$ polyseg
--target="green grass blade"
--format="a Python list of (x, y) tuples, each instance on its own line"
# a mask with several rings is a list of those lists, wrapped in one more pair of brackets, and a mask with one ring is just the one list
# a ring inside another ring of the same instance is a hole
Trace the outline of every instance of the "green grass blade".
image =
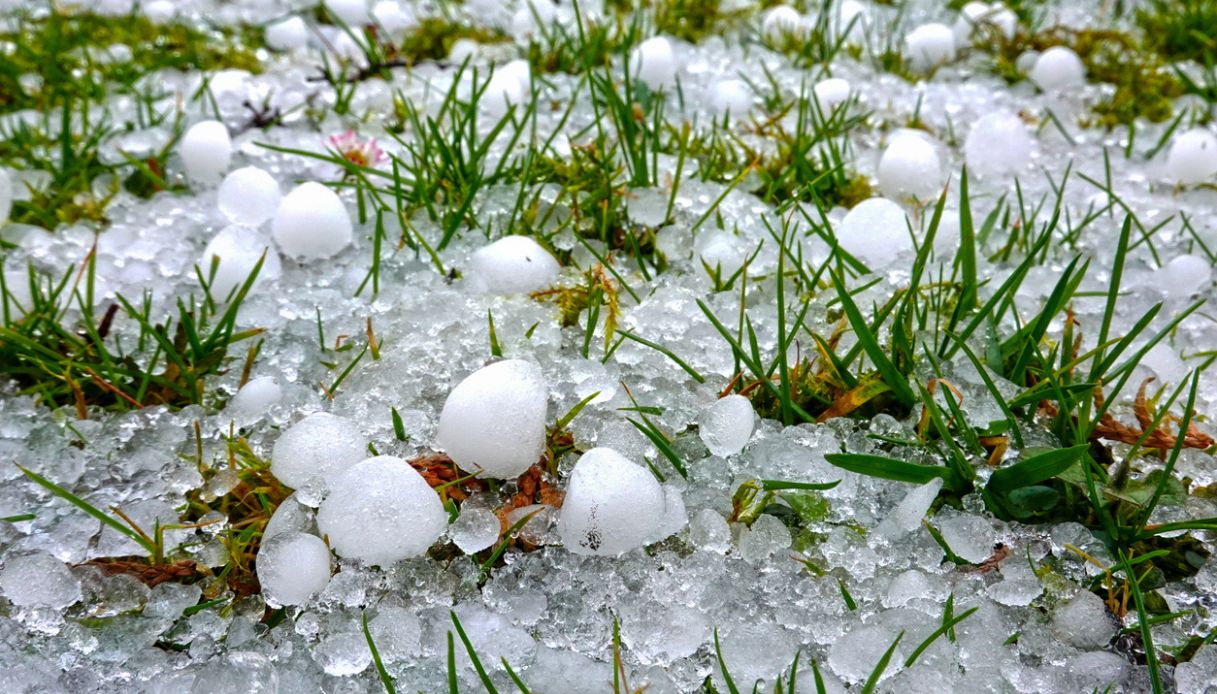
[(133, 540), (148, 552), (150, 556), (154, 556), (158, 553), (155, 544), (119, 520), (95, 507), (66, 489), (25, 467), (18, 464), (17, 467), (27, 476), (35, 482), (57, 496), (66, 500), (111, 528)]
[(384, 667), (382, 660), (369, 628), (366, 612), (361, 612), (362, 629), (373, 658), (373, 662), (379, 677), (387, 694), (396, 694), (396, 690), (392, 678)]

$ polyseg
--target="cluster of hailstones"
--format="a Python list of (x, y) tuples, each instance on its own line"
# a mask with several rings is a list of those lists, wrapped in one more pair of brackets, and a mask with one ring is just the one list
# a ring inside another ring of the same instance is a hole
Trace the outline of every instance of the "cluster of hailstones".
[[(274, 605), (300, 605), (324, 589), (331, 577), (331, 549), (342, 558), (382, 566), (424, 554), (449, 529), (448, 516), (436, 491), (404, 459), (384, 455), (366, 458), (367, 441), (354, 421), (319, 411), (300, 420), (280, 435), (271, 452), (271, 471), (283, 484), (321, 499), (316, 511), (316, 535), (301, 518), (278, 518), (300, 513), (300, 505), (284, 503), (269, 522), (257, 566), (265, 598)], [(451, 391), (440, 414), (437, 438), (439, 444), (461, 468), (488, 478), (508, 480), (518, 477), (539, 461), (545, 447), (548, 392), (540, 367), (528, 361), (508, 358), (474, 371)], [(599, 447), (583, 452), (571, 471), (557, 522), (558, 535), (569, 552), (614, 557), (662, 538), (662, 524), (676, 498), (668, 497), (652, 473), (611, 448)], [(722, 456), (739, 453), (752, 435), (755, 415), (748, 399), (733, 394), (716, 401), (702, 413), (703, 440), (711, 451)], [(491, 547), (499, 538), (499, 519), (476, 508), (472, 513), (486, 513), (493, 526), (475, 542), (455, 540), (462, 550), (471, 553)]]
[[(272, 472), (290, 488), (328, 491), (317, 512), (317, 526), (330, 544), (296, 526), (265, 540), (258, 568), (269, 601), (297, 605), (323, 589), (330, 577), (330, 548), (345, 558), (381, 565), (424, 553), (445, 531), (448, 523), (438, 496), (415, 470), (399, 459), (383, 455), (365, 460), (366, 442), (354, 423), (322, 412), (306, 417), (282, 435), (272, 454)], [(217, 206), (230, 223), (208, 242), (201, 264), (215, 298), (231, 296), (262, 258), (257, 284), (278, 278), (283, 268), (279, 252), (300, 263), (333, 257), (352, 243), (353, 227), (348, 211), (335, 192), (316, 182), (304, 182), (284, 196), (272, 174), (253, 166), (230, 170), (233, 148), (228, 131), (220, 121), (202, 121), (185, 132), (178, 149), (189, 179), (203, 187), (218, 183)], [(439, 443), (462, 468), (499, 480), (517, 477), (538, 460), (543, 449), (548, 394), (538, 367), (527, 362), (508, 359), (475, 372), (453, 390), (440, 418)], [(650, 539), (666, 509), (665, 493), (649, 472), (607, 447), (584, 452), (570, 475), (558, 533), (571, 552), (616, 556)], [(834, 228), (840, 246), (876, 270), (890, 265), (913, 247), (908, 218), (899, 200), (937, 195), (944, 181), (937, 143), (924, 132), (904, 129), (890, 136), (876, 172), (881, 197), (857, 203)], [(552, 286), (560, 270), (557, 260), (530, 238), (510, 235), (474, 252), (464, 273), (473, 291), (513, 295)], [(1018, 20), (1004, 5), (972, 2), (964, 6), (955, 24), (925, 23), (906, 34), (906, 54), (913, 69), (928, 71), (950, 62), (980, 28), (1012, 36)], [(992, 113), (974, 123), (965, 143), (965, 159), (977, 175), (1018, 173), (1026, 166), (1035, 148), (1031, 132), (1016, 114)], [(1198, 127), (1175, 137), (1165, 164), (1166, 176), (1182, 185), (1205, 183), (1217, 176), (1217, 136)], [(746, 398), (728, 395), (703, 413), (702, 439), (715, 455), (738, 453), (751, 435), (754, 415)], [(1085, 83), (1085, 68), (1075, 53), (1064, 46), (1022, 56), (1018, 66), (1045, 92), (1069, 90)], [(677, 53), (668, 38), (654, 37), (635, 45), (628, 59), (630, 74), (657, 91), (675, 85), (679, 70)], [(493, 71), (481, 109), (493, 117), (524, 101), (532, 81), (526, 61), (511, 61)], [(703, 101), (716, 114), (744, 116), (755, 100), (744, 82), (727, 78), (710, 85)], [(761, 31), (773, 40), (804, 34), (814, 20), (785, 5), (766, 12)], [(726, 266), (739, 252), (737, 240), (711, 231), (698, 237), (694, 248), (704, 262)], [(278, 388), (270, 378), (251, 380), (233, 399), (232, 407), (255, 412), (277, 397)], [(1192, 289), (1211, 281), (1211, 269), (1191, 256), (1180, 256), (1162, 270)], [(845, 79), (829, 78), (814, 85), (814, 98), (826, 113), (849, 102), (852, 87)], [(284, 50), (300, 48), (307, 39), (302, 21), (294, 16), (268, 29), (268, 42)], [(838, 5), (840, 30), (852, 32), (871, 22), (865, 6), (853, 0)], [(950, 247), (958, 236), (958, 213), (946, 210), (935, 245)], [(13, 196), (13, 180), (0, 168), (0, 225), (9, 217)], [(374, 144), (349, 141), (373, 165), (381, 154)], [(453, 48), (468, 55), (477, 48), (467, 42)], [(376, 18), (380, 22), (391, 3), (380, 2)], [(489, 544), (461, 547), (470, 552), (486, 548)]]

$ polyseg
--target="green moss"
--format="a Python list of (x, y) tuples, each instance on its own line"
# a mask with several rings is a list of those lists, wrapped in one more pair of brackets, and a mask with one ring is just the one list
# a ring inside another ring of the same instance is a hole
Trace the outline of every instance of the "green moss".
[(1145, 44), (1162, 56), (1175, 60), (1192, 60), (1203, 64), (1217, 59), (1217, 3), (1212, 0), (1151, 0), (1148, 5), (1137, 10), (1135, 14), (1135, 22), (1144, 31)]
[(402, 57), (412, 64), (425, 60), (442, 60), (447, 58), (453, 45), (460, 39), (469, 39), (482, 44), (506, 42), (507, 38), (500, 30), (470, 26), (444, 17), (427, 17), (408, 32), (391, 57)]

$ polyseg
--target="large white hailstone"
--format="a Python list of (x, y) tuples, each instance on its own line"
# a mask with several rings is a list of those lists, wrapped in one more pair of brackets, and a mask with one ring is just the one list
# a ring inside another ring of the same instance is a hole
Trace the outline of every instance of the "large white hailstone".
[(398, 34), (416, 25), (417, 21), (413, 13), (406, 7), (395, 0), (382, 0), (374, 5), (372, 9), (372, 17), (379, 26), (390, 34)]
[(672, 44), (666, 37), (659, 36), (648, 39), (634, 47), (630, 53), (629, 62), (630, 74), (636, 79), (641, 81), (653, 90), (657, 90), (673, 86), (676, 80), (677, 67)]
[(479, 49), (479, 45), (477, 41), (469, 38), (462, 38), (454, 41), (449, 51), (448, 58), (449, 62), (459, 65), (468, 60), (477, 53)]
[(275, 535), (262, 544), (258, 552), (256, 566), (258, 579), (267, 603), (273, 607), (303, 604), (326, 588), (331, 576), (331, 559), (330, 552), (324, 541), (314, 535), (295, 531), (289, 531)]
[(1007, 174), (1019, 172), (1027, 166), (1034, 147), (1034, 141), (1030, 130), (1018, 115), (1005, 112), (993, 112), (983, 116), (974, 123), (966, 139), (964, 148), (965, 158), (969, 171), (982, 175), (991, 174)]
[(550, 287), (558, 277), (560, 266), (553, 256), (530, 237), (511, 234), (475, 251), (470, 260), (467, 276), (473, 289), (480, 292), (503, 295), (533, 292)]
[(272, 221), (272, 234), (280, 249), (288, 256), (301, 260), (312, 260), (333, 257), (352, 242), (353, 230), (349, 213), (337, 195), (326, 186), (310, 181), (299, 185), (281, 200)]
[[(1204, 128), (1195, 128), (1177, 136), (1172, 144), (1167, 161), (1167, 169), (1170, 177), (1179, 183), (1187, 185), (1200, 183), (1217, 175), (1217, 137)], [(0, 219), (3, 219), (3, 209), (0, 205)]]
[(892, 263), (900, 254), (913, 249), (914, 245), (909, 232), (908, 219), (903, 208), (887, 198), (872, 198), (863, 201), (850, 210), (843, 219), (836, 234), (841, 247), (846, 251), (873, 269), (880, 269)]
[(886, 196), (897, 198), (908, 196), (919, 198), (939, 194), (943, 182), (939, 156), (934, 146), (927, 137), (914, 132), (902, 131), (891, 139), (879, 162), (877, 174), (878, 187)]
[(14, 192), (14, 188), (11, 176), (6, 168), (0, 167), (0, 227), (6, 223), (11, 212)]
[(220, 121), (210, 120), (197, 123), (186, 131), (177, 147), (189, 178), (196, 182), (203, 183), (218, 182), (230, 164), (233, 147), (227, 128)]
[(370, 16), (367, 0), (324, 0), (323, 6), (354, 30), (370, 22)]
[(849, 99), (852, 89), (850, 83), (845, 78), (827, 78), (816, 83), (813, 88), (813, 94), (821, 110), (825, 115), (829, 115), (839, 106)]
[(788, 5), (781, 5), (771, 8), (766, 12), (762, 21), (762, 30), (765, 36), (772, 40), (792, 36), (798, 33), (801, 29), (802, 19), (798, 11)]
[(282, 197), (278, 182), (267, 172), (252, 165), (231, 171), (221, 183), (217, 193), (217, 204), (219, 209), (232, 223), (255, 227), (270, 219), (274, 214)]
[(358, 462), (332, 481), (330, 492), (319, 508), (317, 520), (319, 530), (339, 556), (385, 567), (399, 560), (424, 554), (447, 528), (447, 516), (439, 497), (418, 472), (402, 459), (390, 456), (378, 456)]
[(516, 74), (500, 70), (496, 70), (491, 76), (483, 89), (480, 102), (483, 109), (487, 115), (497, 120), (502, 118), (508, 111), (511, 106), (521, 106), (525, 100), (526, 89)]
[[(282, 276), (281, 260), (267, 238), (255, 229), (231, 224), (223, 229), (213, 237), (206, 247), (199, 265), (204, 277), (210, 279), (210, 296), (220, 302), (245, 282), (265, 252), (265, 258), (250, 291)], [(213, 262), (217, 262), (215, 273), (211, 275)]]
[(558, 522), (558, 532), (568, 550), (577, 554), (616, 556), (640, 546), (658, 528), (665, 514), (665, 494), (659, 483), (647, 469), (633, 463), (616, 451), (606, 447), (596, 447), (581, 456), (572, 470)]
[(441, 412), (437, 434), (438, 443), (459, 466), (470, 472), (482, 472), (490, 478), (507, 479), (519, 476), (539, 460), (545, 444), (548, 393), (543, 374), (536, 364), (523, 360), (511, 359), (491, 364), (472, 373), (451, 391)]
[(940, 23), (928, 23), (919, 26), (908, 33), (905, 38), (906, 49), (905, 53), (913, 70), (926, 71), (940, 66), (955, 59), (955, 36), (950, 27)]
[(697, 421), (699, 435), (702, 441), (713, 455), (725, 457), (739, 453), (750, 440), (755, 426), (755, 414), (751, 401), (746, 397), (736, 394), (732, 394), (717, 400), (702, 411)]
[(705, 99), (709, 111), (719, 117), (726, 115), (743, 116), (750, 110), (753, 103), (753, 93), (746, 83), (738, 79), (723, 79), (714, 82), (707, 87)]
[(228, 403), (226, 409), (230, 414), (243, 418), (253, 418), (261, 415), (282, 398), (282, 389), (273, 377), (265, 376), (251, 379), (243, 385)]
[(1054, 46), (1039, 54), (1028, 77), (1043, 91), (1056, 91), (1079, 87), (1085, 84), (1085, 67), (1078, 55), (1070, 48), (1063, 46)]
[(307, 26), (301, 17), (293, 16), (266, 26), (264, 37), (267, 45), (274, 50), (287, 51), (298, 49), (308, 44), (308, 33)]
[(38, 551), (27, 554), (21, 554), (10, 552), (6, 555), (4, 568), (0, 572), (0, 591), (12, 605), (20, 607), (42, 607), (61, 610), (80, 600), (82, 596), (80, 581), (64, 563), (48, 552)]
[(1212, 283), (1212, 265), (1207, 259), (1195, 255), (1182, 255), (1174, 258), (1154, 273), (1154, 284), (1167, 299), (1185, 299), (1204, 292)]
[(150, 22), (160, 25), (166, 24), (173, 19), (176, 13), (176, 8), (174, 4), (171, 0), (152, 0), (152, 2), (148, 2), (141, 5), (141, 9)]
[(531, 89), (531, 67), (527, 60), (521, 59), (515, 59), (495, 68), (495, 73), (515, 78), (520, 86), (522, 93), (527, 94)]
[(865, 5), (857, 0), (843, 0), (838, 9), (838, 32), (853, 38), (861, 37), (870, 21), (870, 15)]
[(318, 412), (309, 415), (293, 425), (281, 434), (273, 447), (271, 457), (271, 472), (282, 484), (297, 490), (317, 477), (328, 480), (357, 462), (364, 459), (367, 454), (367, 440), (356, 423), (348, 419), (323, 412)]

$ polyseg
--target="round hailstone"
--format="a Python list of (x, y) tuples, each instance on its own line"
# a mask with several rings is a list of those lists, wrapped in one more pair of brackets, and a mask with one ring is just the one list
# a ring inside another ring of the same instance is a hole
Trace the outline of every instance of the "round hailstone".
[(290, 531), (277, 534), (262, 544), (257, 555), (256, 569), (266, 602), (273, 607), (303, 604), (326, 588), (331, 576), (331, 560), (329, 548), (319, 537), (302, 532)]
[(471, 287), (480, 292), (503, 295), (533, 292), (550, 287), (557, 279), (560, 267), (557, 261), (551, 254), (529, 237), (512, 234), (479, 249), (471, 256), (468, 275)]
[[(1217, 175), (1217, 137), (1204, 128), (1195, 128), (1177, 136), (1172, 144), (1167, 161), (1167, 169), (1171, 178), (1184, 185), (1188, 185), (1200, 183)], [(0, 220), (4, 209), (0, 206)]]
[(900, 205), (886, 198), (872, 198), (863, 201), (850, 210), (842, 221), (836, 235), (842, 248), (873, 269), (880, 269), (892, 263), (900, 254), (913, 249), (913, 242), (910, 236), (907, 216)]
[(918, 26), (905, 36), (906, 52), (911, 66), (914, 70), (929, 71), (955, 59), (955, 36), (950, 27), (940, 23), (929, 23)]
[(653, 90), (658, 90), (675, 85), (677, 68), (672, 45), (667, 38), (661, 36), (647, 39), (632, 49), (629, 59), (629, 69), (634, 78), (641, 81)]
[(539, 460), (545, 444), (548, 393), (542, 372), (536, 364), (522, 360), (512, 359), (494, 363), (472, 373), (451, 391), (441, 412), (437, 434), (438, 443), (459, 466), (471, 472), (481, 471), (491, 478), (508, 479), (519, 476)]
[(251, 379), (241, 387), (228, 403), (226, 409), (232, 414), (243, 418), (259, 416), (280, 400), (282, 396), (282, 389), (273, 377), (266, 376)]
[(974, 123), (966, 139), (964, 148), (965, 158), (969, 170), (981, 175), (992, 174), (1008, 174), (1020, 171), (1027, 166), (1035, 144), (1030, 131), (1020, 117), (1011, 113), (995, 112), (984, 115)]
[(449, 62), (459, 65), (462, 64), (476, 55), (479, 49), (479, 43), (472, 39), (462, 38), (454, 41), (449, 51), (448, 58)]
[(177, 147), (189, 178), (196, 182), (203, 183), (218, 182), (229, 166), (232, 154), (232, 143), (227, 129), (220, 121), (210, 120), (197, 123), (186, 131)]
[(290, 427), (280, 435), (272, 450), (271, 461), (271, 471), (278, 480), (290, 488), (298, 489), (316, 477), (328, 479), (366, 457), (368, 442), (354, 421), (323, 412), (317, 412), (309, 415)]
[(398, 34), (418, 24), (412, 12), (395, 0), (382, 0), (374, 5), (372, 11), (372, 16), (378, 25), (387, 32), (391, 34)]
[(870, 15), (865, 5), (857, 0), (845, 0), (839, 5), (838, 16), (838, 32), (850, 37), (857, 38), (864, 34), (866, 26), (870, 23)]
[(448, 532), (450, 538), (462, 552), (471, 555), (490, 547), (498, 541), (502, 525), (497, 515), (491, 510), (481, 507), (473, 507), (466, 509), (462, 506), (461, 512), (457, 519), (450, 526)]
[(330, 493), (320, 506), (317, 517), (318, 528), (340, 557), (364, 561), (369, 564), (385, 566), (405, 558), (423, 555), (447, 527), (447, 516), (438, 495), (417, 471), (402, 459), (390, 456), (376, 456), (355, 464), (333, 480)]
[(141, 9), (150, 22), (154, 24), (161, 25), (166, 24), (171, 21), (176, 13), (176, 9), (174, 3), (170, 0), (152, 0), (154, 1), (142, 4)]
[(1182, 255), (1174, 258), (1163, 267), (1154, 273), (1154, 283), (1165, 297), (1171, 299), (1185, 299), (1203, 292), (1212, 284), (1212, 265), (1205, 259), (1195, 255)]
[(891, 139), (879, 162), (877, 174), (878, 186), (883, 195), (895, 198), (907, 196), (921, 198), (939, 194), (942, 184), (940, 159), (932, 143), (920, 134), (901, 133)]
[[(231, 225), (221, 230), (207, 245), (199, 264), (204, 277), (211, 277), (210, 294), (213, 299), (221, 302), (246, 281), (261, 258), (265, 255), (261, 268), (252, 286), (251, 291), (271, 280), (281, 277), (281, 260), (266, 238), (254, 228)], [(211, 275), (212, 263), (218, 260), (215, 275)]]
[(614, 450), (598, 446), (584, 453), (573, 468), (559, 518), (558, 531), (565, 546), (572, 553), (615, 556), (641, 546), (660, 524), (665, 512), (665, 498), (663, 488), (648, 470), (631, 462)]
[(1085, 85), (1085, 67), (1078, 55), (1070, 48), (1062, 46), (1054, 46), (1039, 54), (1028, 77), (1044, 92), (1075, 88)]
[(303, 48), (308, 42), (308, 29), (302, 18), (293, 16), (269, 25), (265, 31), (264, 37), (267, 45), (274, 50), (287, 51)]
[(369, 10), (367, 0), (323, 0), (323, 6), (354, 30), (370, 22)]
[(14, 187), (11, 176), (6, 168), (0, 167), (0, 226), (3, 226), (7, 221), (10, 214), (13, 200)]
[(800, 30), (802, 22), (800, 14), (794, 8), (784, 5), (780, 5), (772, 8), (766, 12), (762, 22), (762, 30), (765, 36), (770, 39), (779, 39), (797, 34)]
[(823, 113), (827, 115), (849, 99), (851, 92), (851, 84), (844, 78), (827, 78), (817, 83), (813, 88), (813, 94)]
[(705, 98), (708, 110), (716, 116), (720, 118), (725, 115), (742, 116), (750, 110), (753, 102), (753, 95), (747, 84), (741, 80), (735, 79), (723, 79), (715, 82), (707, 87)]
[(481, 95), (481, 105), (487, 115), (497, 120), (502, 118), (508, 111), (511, 106), (518, 106), (523, 103), (525, 91), (521, 86), (519, 79), (514, 74), (507, 74), (501, 71), (494, 71), (484, 88)]
[(280, 249), (288, 256), (301, 260), (314, 260), (332, 257), (351, 243), (353, 235), (352, 223), (344, 205), (337, 195), (328, 188), (318, 183), (309, 181), (299, 185), (281, 200), (272, 221), (272, 234)]
[(217, 195), (217, 206), (232, 223), (255, 227), (270, 219), (274, 214), (282, 197), (278, 183), (268, 172), (252, 166), (237, 169), (229, 173), (220, 184)]
[(527, 94), (531, 89), (532, 80), (531, 77), (531, 68), (527, 60), (521, 59), (514, 59), (496, 68), (495, 73), (511, 77), (517, 80), (520, 86), (522, 94)]
[(701, 440), (713, 455), (725, 457), (739, 453), (749, 441), (753, 433), (755, 424), (755, 415), (751, 400), (735, 393), (717, 400), (703, 411), (698, 418), (698, 429)]

